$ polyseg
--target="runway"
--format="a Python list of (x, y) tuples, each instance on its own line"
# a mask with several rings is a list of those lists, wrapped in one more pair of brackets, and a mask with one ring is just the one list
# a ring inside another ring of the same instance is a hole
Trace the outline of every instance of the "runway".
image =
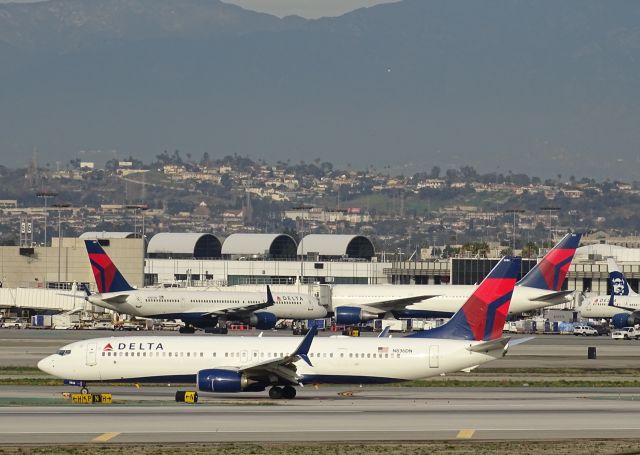
[[(295, 401), (269, 401), (266, 392), (223, 395), (202, 394), (198, 405), (176, 404), (173, 400), (176, 387), (122, 387), (92, 386), (91, 392), (113, 392), (114, 405), (73, 405), (61, 399), (63, 391), (78, 392), (75, 387), (23, 386), (0, 386), (0, 444), (139, 443), (236, 442), (380, 441), (481, 440), (526, 440), (617, 439), (636, 438), (640, 431), (640, 388), (626, 387), (618, 388), (482, 387), (342, 387), (301, 388)], [(507, 356), (486, 365), (465, 377), (498, 381), (506, 379), (516, 383), (534, 385), (539, 378), (562, 380), (567, 369), (585, 372), (567, 378), (617, 382), (636, 381), (640, 358), (640, 341), (617, 341), (607, 337), (586, 338), (566, 336), (538, 336), (530, 342), (513, 347)], [(0, 367), (33, 367), (37, 361), (67, 343), (86, 338), (117, 335), (109, 332), (65, 331), (4, 331), (0, 332)], [(587, 346), (597, 347), (597, 360), (587, 359)], [(258, 336), (256, 331), (242, 333), (243, 336)], [(7, 375), (20, 377), (24, 375), (17, 370)], [(462, 373), (446, 377), (460, 379)], [(173, 331), (164, 335), (181, 336)], [(434, 378), (438, 383), (447, 378)]]
[[(557, 389), (403, 388), (389, 387), (358, 389), (329, 387), (316, 390), (310, 388), (300, 391), (298, 399), (288, 401), (271, 401), (255, 394), (244, 394), (219, 396), (203, 395), (198, 405), (175, 404), (171, 401), (175, 388), (113, 389), (115, 402), (133, 404), (56, 406), (0, 407), (0, 444), (35, 444), (104, 442), (129, 443), (163, 443), (257, 441), (415, 441), (465, 439), (478, 440), (550, 440), (609, 438), (636, 438), (640, 430), (640, 389)], [(58, 396), (63, 388), (37, 387), (31, 390), (35, 397)], [(0, 389), (0, 397), (29, 394), (29, 387)], [(347, 391), (354, 392), (353, 396), (340, 396)]]

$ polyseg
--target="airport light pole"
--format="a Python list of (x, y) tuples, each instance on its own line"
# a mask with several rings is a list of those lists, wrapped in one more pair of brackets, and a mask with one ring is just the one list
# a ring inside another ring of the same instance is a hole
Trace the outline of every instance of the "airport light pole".
[(540, 210), (547, 213), (548, 225), (549, 237), (549, 241), (550, 245), (553, 244), (552, 228), (551, 221), (551, 214), (555, 212), (556, 213), (560, 212), (560, 207), (554, 206), (543, 206), (545, 207), (540, 207)]
[(47, 242), (47, 233), (48, 211), (48, 199), (56, 197), (59, 193), (48, 191), (43, 191), (36, 193), (36, 196), (44, 199), (44, 220), (45, 218), (44, 227), (44, 245), (46, 248)]
[(137, 217), (138, 213), (141, 214), (141, 228), (142, 230), (141, 235), (142, 243), (141, 241), (142, 249), (142, 262), (141, 271), (142, 275), (140, 283), (144, 288), (145, 282), (144, 278), (145, 250), (145, 240), (144, 211), (148, 210), (148, 206), (145, 204), (131, 204), (125, 206), (125, 208), (134, 211), (134, 239), (137, 235)]
[(70, 204), (66, 203), (57, 203), (52, 205), (58, 209), (58, 271), (57, 278), (58, 286), (60, 285), (61, 275), (61, 251), (62, 237), (61, 232), (62, 234), (61, 227), (61, 209), (70, 207)]
[(525, 209), (509, 209), (504, 212), (508, 214), (513, 214), (513, 222), (512, 243), (512, 254), (515, 254), (516, 234), (516, 218), (517, 214), (525, 213)]

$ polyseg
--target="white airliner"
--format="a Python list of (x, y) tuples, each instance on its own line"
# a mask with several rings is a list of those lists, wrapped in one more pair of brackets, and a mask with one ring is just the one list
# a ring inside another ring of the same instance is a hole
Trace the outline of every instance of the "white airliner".
[(298, 293), (272, 293), (267, 287), (267, 300), (263, 294), (256, 292), (200, 291), (173, 289), (135, 289), (131, 287), (96, 240), (86, 240), (85, 242), (92, 269), (99, 292), (87, 296), (87, 302), (124, 314), (147, 318), (162, 319), (180, 319), (188, 325), (181, 329), (181, 333), (193, 333), (195, 327), (209, 329), (226, 320), (239, 320), (263, 330), (274, 328), (279, 319), (314, 319), (326, 317), (327, 309), (320, 305), (317, 297)]
[(295, 398), (297, 385), (325, 383), (385, 383), (424, 378), (462, 370), (468, 371), (484, 363), (506, 355), (510, 340), (501, 336), (521, 258), (506, 257), (494, 268), (458, 313), (447, 323), (433, 330), (418, 332), (403, 338), (385, 338), (315, 337), (318, 329), (312, 328), (302, 341), (294, 337), (187, 337), (145, 336), (90, 339), (71, 343), (38, 363), (38, 368), (47, 373), (65, 379), (65, 383), (86, 388), (89, 382), (195, 382), (201, 392), (221, 392), (262, 391), (269, 387), (270, 398)]
[[(331, 305), (335, 315), (336, 323), (349, 325), (373, 319), (390, 312), (397, 318), (420, 318), (449, 317), (456, 312), (475, 290), (478, 286), (470, 285), (334, 285), (331, 290)], [(569, 233), (533, 268), (518, 282), (514, 290), (510, 310), (510, 314), (517, 314), (558, 304), (565, 303), (573, 292), (561, 289), (581, 237), (580, 233)]]
[(620, 328), (629, 326), (633, 326), (640, 323), (640, 296), (631, 288), (623, 274), (614, 260), (610, 258), (608, 260), (609, 278), (611, 293), (610, 295), (601, 295), (585, 298), (580, 308), (580, 315), (582, 318), (599, 319), (611, 319), (612, 325), (616, 328)]

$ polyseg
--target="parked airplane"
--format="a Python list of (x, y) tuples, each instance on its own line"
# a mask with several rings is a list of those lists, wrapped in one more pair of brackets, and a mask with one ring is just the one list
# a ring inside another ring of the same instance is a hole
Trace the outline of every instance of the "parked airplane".
[[(88, 255), (99, 292), (86, 297), (92, 304), (124, 314), (147, 318), (162, 319), (179, 319), (188, 324), (181, 329), (181, 333), (194, 333), (195, 327), (210, 329), (227, 320), (238, 320), (261, 329), (272, 329), (279, 319), (313, 319), (326, 317), (327, 311), (314, 296), (295, 293), (272, 293), (267, 286), (267, 300), (263, 294), (255, 292), (203, 291), (172, 289), (134, 289), (125, 279), (98, 242), (94, 240), (85, 240)], [(222, 328), (222, 332), (226, 334), (226, 329)]]
[[(473, 285), (334, 285), (331, 291), (331, 301), (337, 324), (351, 325), (380, 317), (389, 312), (396, 318), (420, 318), (449, 317), (454, 314), (478, 287)], [(582, 234), (578, 233), (569, 233), (551, 251), (518, 282), (514, 290), (510, 313), (517, 314), (558, 304), (565, 303), (573, 292), (561, 289)]]
[(258, 392), (270, 387), (270, 398), (295, 398), (297, 385), (328, 383), (378, 384), (425, 378), (463, 370), (468, 371), (484, 363), (505, 356), (511, 340), (501, 336), (520, 265), (520, 258), (506, 257), (499, 262), (452, 319), (440, 327), (399, 338), (350, 337), (338, 336), (314, 338), (318, 330), (314, 326), (300, 343), (295, 337), (237, 337), (221, 338), (146, 336), (88, 339), (69, 344), (37, 363), (39, 368), (46, 373), (65, 379), (66, 384), (86, 387), (91, 382), (195, 382), (201, 392)]
[(616, 328), (620, 328), (640, 324), (640, 296), (631, 287), (623, 274), (614, 260), (610, 258), (607, 260), (609, 272), (609, 280), (611, 291), (611, 295), (599, 295), (585, 299), (580, 309), (580, 314), (582, 318), (605, 319), (611, 319), (612, 325)]

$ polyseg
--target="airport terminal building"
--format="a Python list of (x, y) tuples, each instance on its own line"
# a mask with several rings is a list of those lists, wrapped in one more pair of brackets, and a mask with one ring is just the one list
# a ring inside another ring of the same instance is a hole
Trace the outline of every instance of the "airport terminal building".
[[(277, 286), (303, 285), (317, 294), (318, 285), (351, 284), (473, 284), (481, 281), (498, 259), (484, 258), (456, 258), (421, 261), (380, 262), (371, 239), (358, 235), (309, 235), (298, 241), (285, 234), (233, 234), (226, 238), (209, 233), (164, 233), (153, 236), (148, 242), (132, 233), (84, 233), (80, 238), (53, 238), (51, 246), (18, 247), (14, 246), (0, 246), (0, 307), (60, 309), (70, 309), (77, 305), (77, 298), (60, 294), (59, 289), (71, 289), (73, 285), (86, 284), (92, 291), (96, 290), (83, 239), (98, 239), (130, 284), (137, 287), (148, 286), (262, 286), (266, 284)], [(640, 249), (594, 243), (578, 249), (564, 285), (565, 289), (602, 294), (608, 292), (606, 257), (612, 257), (617, 260), (633, 288), (637, 290), (640, 277)], [(526, 273), (537, 261), (523, 260), (522, 275)]]

